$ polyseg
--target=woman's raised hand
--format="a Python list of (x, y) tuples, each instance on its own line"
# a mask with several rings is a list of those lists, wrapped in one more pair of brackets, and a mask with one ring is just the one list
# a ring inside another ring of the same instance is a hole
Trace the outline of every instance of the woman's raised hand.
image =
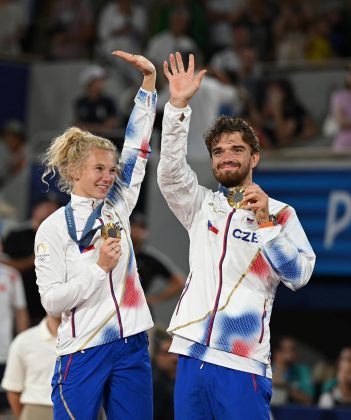
[(156, 70), (154, 64), (148, 59), (141, 55), (135, 55), (121, 50), (117, 50), (112, 52), (112, 54), (132, 64), (144, 75), (144, 79), (142, 87), (146, 90), (151, 91), (155, 91), (156, 74)]

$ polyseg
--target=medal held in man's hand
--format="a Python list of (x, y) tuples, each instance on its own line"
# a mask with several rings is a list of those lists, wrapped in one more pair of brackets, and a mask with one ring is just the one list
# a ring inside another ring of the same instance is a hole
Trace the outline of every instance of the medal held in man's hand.
[(120, 230), (115, 223), (108, 223), (104, 225), (101, 230), (101, 235), (105, 240), (110, 237), (119, 239), (121, 238), (121, 234)]
[(241, 207), (241, 203), (243, 199), (244, 195), (245, 187), (241, 186), (236, 186), (238, 187), (229, 188), (228, 197), (227, 195), (227, 200), (230, 206), (236, 209), (238, 209)]

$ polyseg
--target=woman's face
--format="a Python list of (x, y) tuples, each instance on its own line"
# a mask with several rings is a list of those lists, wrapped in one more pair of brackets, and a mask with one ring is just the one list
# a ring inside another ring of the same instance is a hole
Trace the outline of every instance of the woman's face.
[(77, 195), (83, 197), (101, 199), (105, 198), (111, 187), (116, 177), (117, 170), (115, 154), (111, 151), (100, 149), (92, 149), (80, 169), (75, 170), (73, 176), (73, 188), (72, 192)]

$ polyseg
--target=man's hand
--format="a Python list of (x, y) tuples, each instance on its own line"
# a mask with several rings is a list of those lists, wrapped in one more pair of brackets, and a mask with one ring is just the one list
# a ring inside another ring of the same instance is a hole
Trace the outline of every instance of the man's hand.
[(189, 53), (189, 65), (187, 70), (185, 70), (181, 55), (178, 51), (175, 55), (170, 53), (170, 69), (167, 61), (164, 61), (164, 73), (169, 82), (170, 97), (170, 101), (172, 105), (178, 108), (182, 108), (186, 107), (189, 101), (199, 88), (202, 80), (207, 70), (202, 70), (195, 76), (195, 68), (194, 55)]
[(124, 51), (118, 50), (112, 52), (112, 55), (119, 57), (133, 65), (144, 75), (144, 79), (142, 87), (146, 90), (151, 91), (151, 92), (155, 90), (156, 74), (156, 70), (154, 64), (148, 59), (141, 55), (137, 55), (131, 54)]
[(255, 214), (257, 222), (260, 223), (265, 223), (269, 221), (268, 196), (258, 185), (254, 184), (249, 186), (245, 189), (244, 196), (242, 203), (241, 208), (248, 210), (252, 210)]

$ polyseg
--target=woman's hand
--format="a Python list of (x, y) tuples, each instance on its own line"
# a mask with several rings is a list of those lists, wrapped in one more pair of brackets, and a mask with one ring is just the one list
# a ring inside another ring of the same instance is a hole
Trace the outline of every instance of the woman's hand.
[(120, 239), (112, 238), (108, 237), (103, 243), (100, 248), (100, 252), (97, 264), (107, 273), (111, 272), (115, 268), (121, 255)]
[(120, 50), (112, 51), (112, 55), (119, 57), (133, 65), (144, 75), (144, 80), (142, 86), (145, 90), (151, 91), (151, 92), (155, 90), (156, 74), (156, 70), (154, 64), (148, 59), (141, 55), (136, 55)]
[(167, 61), (164, 61), (164, 73), (169, 82), (170, 97), (170, 101), (172, 105), (178, 108), (182, 108), (186, 107), (189, 101), (199, 88), (202, 80), (207, 70), (202, 70), (197, 74), (195, 76), (195, 68), (194, 55), (189, 53), (189, 62), (188, 69), (185, 70), (181, 55), (178, 51), (175, 55), (170, 53), (170, 69)]

